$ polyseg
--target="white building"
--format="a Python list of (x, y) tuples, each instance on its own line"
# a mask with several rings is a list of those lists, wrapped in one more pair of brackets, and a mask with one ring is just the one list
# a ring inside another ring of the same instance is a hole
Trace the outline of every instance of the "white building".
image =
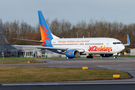
[(135, 49), (130, 49), (130, 55), (135, 55)]
[[(11, 46), (4, 46), (4, 56), (7, 57), (62, 57), (64, 56), (50, 51), (48, 50), (43, 49), (45, 50), (41, 49), (40, 49), (33, 47), (27, 48), (29, 47), (25, 47), (25, 45), (20, 45), (15, 47)], [(32, 45), (28, 45), (26, 46), (30, 46)], [(37, 45), (33, 45), (31, 46), (35, 46)]]

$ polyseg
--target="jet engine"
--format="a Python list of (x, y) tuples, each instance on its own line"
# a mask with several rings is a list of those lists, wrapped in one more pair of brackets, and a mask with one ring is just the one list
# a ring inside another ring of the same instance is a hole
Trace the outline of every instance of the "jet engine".
[(75, 57), (79, 57), (80, 55), (79, 51), (78, 51), (75, 49), (69, 49), (71, 50), (67, 50), (65, 53), (66, 56), (71, 58)]

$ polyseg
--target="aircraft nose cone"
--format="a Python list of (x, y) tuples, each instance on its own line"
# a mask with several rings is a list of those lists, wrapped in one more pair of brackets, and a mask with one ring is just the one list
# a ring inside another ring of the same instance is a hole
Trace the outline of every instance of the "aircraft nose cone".
[(126, 48), (125, 47), (123, 44), (121, 47), (122, 51)]
[(125, 48), (125, 46), (124, 45), (120, 45), (119, 48), (119, 52), (123, 51)]

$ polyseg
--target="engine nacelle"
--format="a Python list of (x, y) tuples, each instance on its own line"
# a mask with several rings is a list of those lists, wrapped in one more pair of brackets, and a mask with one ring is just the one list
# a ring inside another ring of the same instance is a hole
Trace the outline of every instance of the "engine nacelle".
[(79, 57), (80, 55), (79, 51), (78, 51), (75, 49), (69, 49), (71, 50), (67, 50), (65, 53), (66, 56), (69, 57)]
[(112, 57), (114, 55), (112, 54), (100, 54), (100, 56), (105, 57)]

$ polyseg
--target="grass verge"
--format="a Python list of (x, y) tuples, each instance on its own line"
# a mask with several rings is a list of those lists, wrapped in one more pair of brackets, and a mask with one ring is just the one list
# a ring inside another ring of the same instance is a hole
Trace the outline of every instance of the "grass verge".
[[(16, 60), (14, 59), (21, 59), (25, 60), (26, 59), (66, 59), (66, 57), (47, 57), (49, 58), (43, 57), (3, 57), (5, 58), (0, 58), (0, 60), (5, 60), (12, 59)], [(82, 57), (77, 57), (80, 58)]]
[(113, 74), (120, 74), (120, 79), (131, 78), (126, 72), (113, 70), (101, 69), (90, 69), (86, 70), (71, 68), (58, 68), (42, 67), (9, 67), (1, 66), (0, 69), (0, 83), (7, 83), (24, 82), (42, 82), (59, 81), (84, 81), (88, 80), (86, 81), (93, 80), (98, 80), (113, 79)]
[(22, 63), (28, 63), (28, 61), (30, 61), (30, 63), (44, 63), (44, 61), (39, 61), (33, 60), (15, 60), (11, 61), (5, 60), (4, 61), (0, 61), (0, 64), (9, 64)]
[(118, 56), (118, 58), (135, 58), (135, 56), (131, 55), (120, 55), (122, 56)]

